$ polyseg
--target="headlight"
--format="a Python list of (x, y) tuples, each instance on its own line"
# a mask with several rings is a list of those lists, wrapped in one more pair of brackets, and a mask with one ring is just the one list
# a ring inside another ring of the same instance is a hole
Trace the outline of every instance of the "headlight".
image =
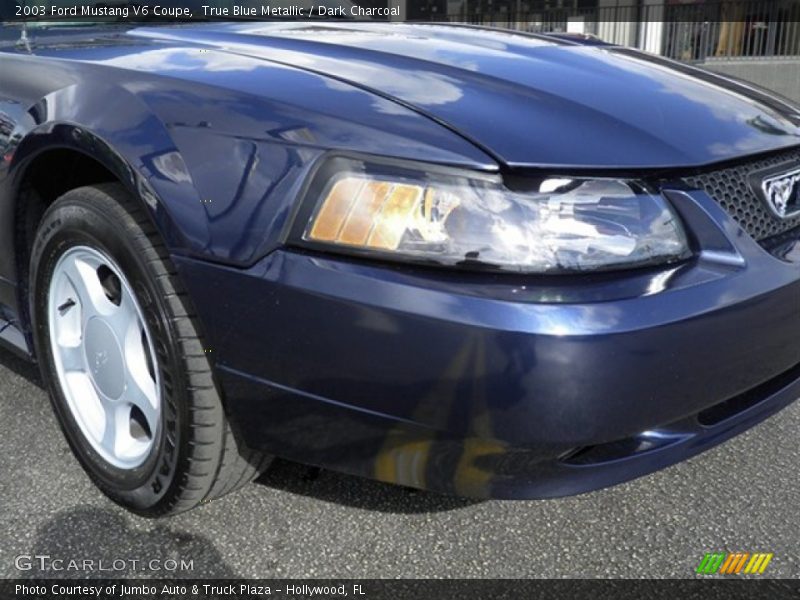
[(499, 179), (446, 171), (421, 171), (405, 168), (374, 166), (358, 161), (335, 159), (320, 171), (310, 189), (315, 204), (301, 218), (303, 243), (392, 259), (424, 261), (448, 265), (482, 265), (509, 270), (536, 272), (596, 270), (667, 262), (685, 257), (688, 252), (686, 237), (679, 220), (661, 196), (648, 192), (644, 185), (629, 180), (558, 177), (538, 178), (524, 192), (508, 190)]

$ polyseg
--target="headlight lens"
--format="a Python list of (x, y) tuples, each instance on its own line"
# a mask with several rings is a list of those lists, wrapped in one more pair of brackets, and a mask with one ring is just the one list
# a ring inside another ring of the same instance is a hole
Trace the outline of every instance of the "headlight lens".
[(687, 256), (688, 247), (684, 230), (670, 207), (660, 196), (647, 192), (641, 184), (625, 180), (554, 177), (536, 180), (531, 191), (512, 192), (495, 179), (443, 174), (369, 168), (365, 163), (346, 162), (347, 168), (335, 170), (317, 190), (317, 203), (301, 236), (306, 243), (331, 245), (342, 250), (399, 259), (431, 261), (449, 265), (473, 264), (518, 271), (538, 272), (596, 270), (666, 262)]

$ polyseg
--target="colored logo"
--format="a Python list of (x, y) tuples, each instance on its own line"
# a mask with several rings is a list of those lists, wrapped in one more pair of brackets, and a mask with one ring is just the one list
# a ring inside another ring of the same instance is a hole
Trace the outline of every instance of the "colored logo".
[(697, 568), (696, 573), (701, 575), (720, 574), (763, 574), (772, 558), (774, 553), (752, 553), (742, 552), (732, 553), (718, 552), (716, 553), (706, 553), (701, 562)]

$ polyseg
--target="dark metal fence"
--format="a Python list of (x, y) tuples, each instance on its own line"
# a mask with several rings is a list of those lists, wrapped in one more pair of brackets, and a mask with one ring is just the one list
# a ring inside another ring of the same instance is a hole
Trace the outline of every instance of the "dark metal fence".
[(686, 60), (703, 60), (715, 58), (793, 56), (800, 55), (800, 2), (775, 0), (748, 0), (732, 2), (717, 2), (698, 5), (683, 5), (667, 6), (663, 53), (671, 57)]
[(633, 4), (633, 0), (622, 0), (625, 4), (579, 8), (584, 2), (574, 0), (575, 6), (569, 7), (571, 0), (564, 0), (561, 7), (547, 7), (548, 3), (534, 0), (463, 0), (459, 9), (453, 11), (453, 1), (449, 3), (448, 19), (472, 23), (536, 32), (559, 32), (592, 35), (609, 42), (634, 46), (680, 60), (701, 61), (721, 58), (800, 56), (800, 0), (716, 0), (676, 1), (657, 4), (647, 3)]

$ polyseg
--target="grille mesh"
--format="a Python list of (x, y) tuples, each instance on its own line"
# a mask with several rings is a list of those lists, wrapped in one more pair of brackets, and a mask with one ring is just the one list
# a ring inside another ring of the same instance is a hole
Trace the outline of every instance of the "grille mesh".
[(773, 215), (764, 202), (749, 186), (748, 177), (752, 172), (773, 166), (793, 162), (800, 166), (800, 148), (772, 155), (768, 157), (726, 168), (693, 176), (684, 177), (685, 182), (696, 188), (703, 190), (716, 200), (745, 231), (755, 239), (759, 241), (784, 233), (800, 225), (800, 216), (790, 219), (782, 220)]

